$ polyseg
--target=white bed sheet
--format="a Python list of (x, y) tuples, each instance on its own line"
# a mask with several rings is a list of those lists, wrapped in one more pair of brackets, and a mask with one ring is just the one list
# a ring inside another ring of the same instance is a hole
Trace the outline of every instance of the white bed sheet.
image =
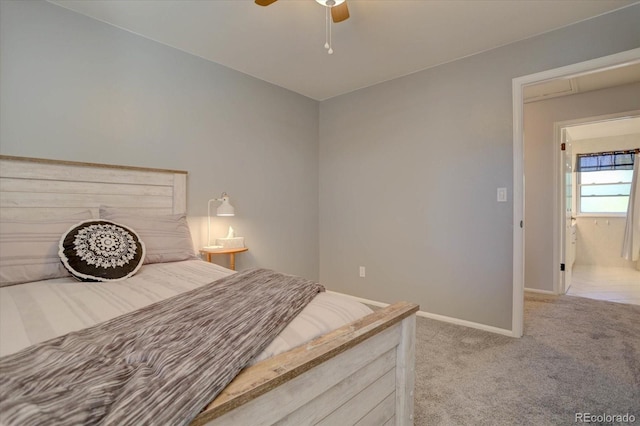
[[(235, 272), (201, 260), (144, 265), (136, 275), (126, 280), (106, 283), (82, 283), (70, 278), (63, 278), (22, 284), (0, 288), (0, 356), (10, 354), (37, 343), (88, 327), (206, 284)], [(340, 295), (331, 293), (321, 293), (303, 310), (263, 352), (254, 359), (254, 363), (295, 347), (309, 340), (373, 312), (367, 306)]]

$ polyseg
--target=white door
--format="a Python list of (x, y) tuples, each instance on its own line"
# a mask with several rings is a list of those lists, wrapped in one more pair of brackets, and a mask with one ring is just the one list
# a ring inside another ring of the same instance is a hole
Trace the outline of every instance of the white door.
[(571, 141), (567, 133), (565, 127), (562, 130), (562, 138), (564, 149), (562, 158), (563, 194), (562, 198), (563, 202), (563, 239), (563, 246), (561, 250), (561, 265), (564, 265), (564, 272), (561, 271), (560, 289), (560, 294), (565, 294), (571, 285), (572, 271), (572, 267), (575, 259), (576, 245), (576, 229), (573, 216), (573, 173)]

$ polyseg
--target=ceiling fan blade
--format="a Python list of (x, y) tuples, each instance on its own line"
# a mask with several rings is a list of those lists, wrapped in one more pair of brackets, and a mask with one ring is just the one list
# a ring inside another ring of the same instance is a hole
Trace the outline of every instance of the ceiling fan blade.
[(278, 0), (255, 0), (255, 3), (258, 5), (263, 6), (267, 6), (273, 3)]
[(332, 18), (334, 23), (338, 23), (343, 21), (349, 18), (349, 11), (347, 6), (347, 2), (345, 1), (339, 5), (331, 8), (331, 12)]

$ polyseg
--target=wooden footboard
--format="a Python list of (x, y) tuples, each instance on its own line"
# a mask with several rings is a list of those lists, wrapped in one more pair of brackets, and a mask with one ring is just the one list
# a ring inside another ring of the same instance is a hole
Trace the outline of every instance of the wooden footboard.
[(192, 425), (256, 425), (287, 424), (296, 425), (309, 424), (332, 425), (368, 424), (377, 425), (413, 425), (413, 402), (415, 351), (415, 316), (418, 306), (410, 303), (399, 302), (318, 338), (304, 345), (243, 370), (207, 408), (193, 421)]

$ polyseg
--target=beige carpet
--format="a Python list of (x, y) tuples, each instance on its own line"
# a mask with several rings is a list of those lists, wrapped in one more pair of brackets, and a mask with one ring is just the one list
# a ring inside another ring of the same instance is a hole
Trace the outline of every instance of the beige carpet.
[[(525, 330), (523, 338), (517, 339), (418, 317), (417, 321), (415, 425), (575, 425), (576, 413), (589, 413), (593, 415), (634, 415), (636, 424), (640, 425), (640, 306), (601, 301), (569, 296), (544, 296), (527, 294), (525, 301)], [(615, 421), (602, 424), (629, 424)]]

